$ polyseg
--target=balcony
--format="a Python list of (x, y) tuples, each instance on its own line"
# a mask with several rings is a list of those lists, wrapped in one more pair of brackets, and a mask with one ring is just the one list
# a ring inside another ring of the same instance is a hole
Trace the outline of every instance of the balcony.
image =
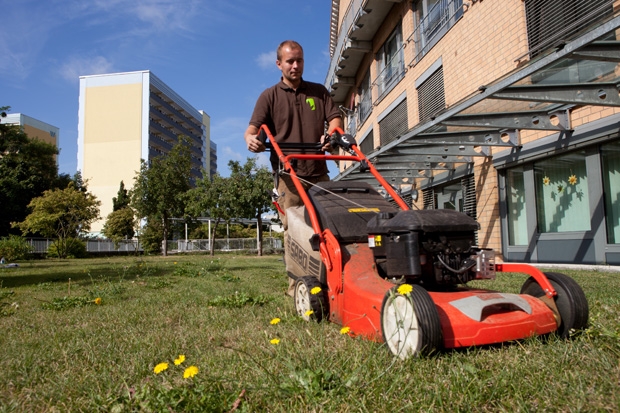
[(346, 12), (342, 23), (340, 33), (336, 34), (337, 30), (332, 27), (332, 36), (331, 41), (333, 52), (330, 65), (324, 85), (330, 90), (334, 100), (338, 105), (344, 102), (351, 87), (355, 86), (355, 76), (365, 55), (372, 52), (372, 41), (377, 31), (395, 3), (399, 3), (403, 0), (353, 0)]

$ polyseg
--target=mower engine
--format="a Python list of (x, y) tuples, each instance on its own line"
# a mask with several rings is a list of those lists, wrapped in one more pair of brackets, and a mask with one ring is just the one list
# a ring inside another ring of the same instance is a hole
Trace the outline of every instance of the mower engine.
[(495, 279), (494, 252), (488, 249), (482, 249), (475, 246), (475, 233), (480, 225), (465, 213), (449, 210), (407, 210), (396, 213), (379, 213), (368, 222), (368, 242), (373, 251), (379, 274), (385, 278), (397, 282), (412, 282), (424, 284), (445, 285), (465, 284), (473, 279)]

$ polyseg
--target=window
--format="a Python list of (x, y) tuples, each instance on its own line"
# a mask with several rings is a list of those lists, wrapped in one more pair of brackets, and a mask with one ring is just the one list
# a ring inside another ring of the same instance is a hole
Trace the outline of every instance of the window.
[(403, 46), (401, 29), (399, 25), (390, 36), (380, 50), (377, 57), (379, 77), (377, 81), (379, 93), (379, 97), (383, 96), (391, 90), (404, 76)]
[(359, 122), (361, 126), (368, 117), (372, 111), (372, 92), (370, 78), (370, 71), (367, 71), (361, 84), (359, 90), (360, 100), (358, 108), (359, 114)]
[(588, 25), (608, 15), (613, 14), (613, 0), (525, 0), (525, 7), (529, 49), (530, 56), (534, 57), (543, 51), (570, 37)]
[(513, 246), (524, 245), (528, 245), (527, 221), (525, 191), (525, 183), (523, 166), (507, 170), (506, 179), (506, 183), (507, 191), (506, 195), (508, 231), (509, 245)]
[(607, 242), (610, 244), (620, 244), (620, 140), (601, 146), (602, 170), (603, 178), (605, 213), (607, 228)]
[(535, 162), (534, 167), (534, 174), (536, 194), (538, 232), (543, 233), (555, 233), (575, 231), (587, 231), (591, 229), (588, 189), (586, 170), (586, 156), (584, 150)]
[(445, 99), (444, 86), (443, 67), (441, 66), (438, 70), (428, 77), (418, 88), (418, 103), (419, 121), (421, 122), (426, 121), (445, 108)]
[(364, 155), (368, 155), (374, 151), (374, 135), (372, 131), (361, 141), (359, 145), (360, 149)]
[(403, 99), (394, 109), (381, 120), (379, 122), (380, 145), (383, 146), (393, 141), (403, 134), (408, 131), (407, 103), (407, 99)]
[(415, 22), (416, 22), (413, 35), (416, 46), (416, 61), (420, 60), (447, 32), (463, 15), (463, 0), (419, 0), (414, 2)]

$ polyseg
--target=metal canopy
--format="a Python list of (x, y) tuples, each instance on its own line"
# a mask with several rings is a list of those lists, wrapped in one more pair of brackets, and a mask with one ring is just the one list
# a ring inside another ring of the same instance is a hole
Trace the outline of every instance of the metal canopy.
[[(520, 130), (546, 130), (552, 132), (571, 132), (569, 111), (576, 107), (588, 105), (620, 107), (620, 42), (613, 40), (599, 40), (615, 36), (615, 30), (620, 28), (620, 16), (616, 16), (584, 32), (572, 40), (552, 50), (490, 84), (481, 86), (477, 92), (441, 112), (367, 155), (376, 167), (392, 185), (411, 184), (415, 178), (430, 178), (433, 170), (444, 170), (453, 171), (461, 165), (471, 164), (476, 157), (490, 156), (490, 146), (520, 148)], [(369, 172), (360, 172), (358, 165), (354, 165), (340, 173), (335, 179), (375, 182)]]

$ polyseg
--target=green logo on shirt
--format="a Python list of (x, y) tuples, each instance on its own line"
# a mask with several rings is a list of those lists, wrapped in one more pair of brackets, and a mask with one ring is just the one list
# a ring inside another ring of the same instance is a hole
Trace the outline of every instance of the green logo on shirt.
[(312, 111), (315, 111), (316, 109), (315, 103), (313, 98), (307, 98), (306, 101), (306, 103), (308, 103)]

